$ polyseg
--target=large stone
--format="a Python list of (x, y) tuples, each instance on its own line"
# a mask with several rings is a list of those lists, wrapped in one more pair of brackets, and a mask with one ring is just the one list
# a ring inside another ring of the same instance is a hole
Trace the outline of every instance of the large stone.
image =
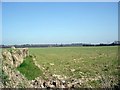
[(11, 65), (12, 66), (18, 67), (23, 61), (25, 57), (29, 56), (29, 53), (28, 48), (19, 48), (11, 47), (11, 51), (4, 49), (2, 53), (2, 54), (4, 61), (5, 62)]
[(12, 54), (7, 50), (3, 50), (2, 55), (4, 60), (2, 61), (4, 62), (8, 64), (9, 64), (13, 65), (13, 61)]

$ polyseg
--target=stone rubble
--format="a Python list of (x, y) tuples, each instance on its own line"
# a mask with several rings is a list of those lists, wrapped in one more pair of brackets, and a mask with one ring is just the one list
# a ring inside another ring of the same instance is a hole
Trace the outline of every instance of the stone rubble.
[(2, 55), (4, 59), (3, 62), (5, 62), (5, 63), (15, 67), (18, 67), (23, 61), (25, 57), (29, 56), (28, 48), (17, 48), (17, 50), (14, 46), (13, 48), (12, 46), (11, 51), (9, 51), (5, 49), (2, 51)]
[(11, 87), (16, 88), (19, 87), (24, 81), (24, 85), (20, 87), (25, 87), (23, 86), (29, 87), (30, 85), (29, 86), (29, 81), (18, 71), (15, 69), (17, 67), (21, 64), (26, 56), (28, 56), (29, 52), (28, 54), (28, 49), (26, 48), (21, 49), (17, 49), (14, 47), (12, 47), (11, 51), (9, 51), (5, 49), (3, 50), (1, 54), (2, 54), (2, 59), (1, 57), (2, 63), (2, 69), (6, 74), (7, 75), (9, 76), (9, 84), (7, 81), (7, 85), (3, 85), (5, 89), (6, 88), (10, 88)]

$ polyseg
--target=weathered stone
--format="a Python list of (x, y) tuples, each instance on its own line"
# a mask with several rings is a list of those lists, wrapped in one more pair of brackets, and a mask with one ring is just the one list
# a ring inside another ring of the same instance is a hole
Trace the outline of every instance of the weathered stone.
[(11, 51), (5, 50), (7, 49), (3, 50), (2, 54), (4, 61), (12, 66), (17, 67), (22, 63), (25, 57), (29, 56), (29, 53), (28, 48), (19, 48), (11, 47)]
[(12, 49), (16, 49), (13, 45), (11, 48)]

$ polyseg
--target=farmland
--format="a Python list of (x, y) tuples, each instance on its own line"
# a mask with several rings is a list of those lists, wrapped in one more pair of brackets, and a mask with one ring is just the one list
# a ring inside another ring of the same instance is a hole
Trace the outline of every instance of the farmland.
[[(92, 81), (90, 81), (86, 82), (92, 86), (101, 87), (103, 83), (104, 84), (115, 84), (117, 83), (118, 69), (117, 70), (118, 64), (117, 58), (118, 52), (118, 47), (116, 46), (108, 46), (104, 47), (104, 46), (102, 47), (59, 47), (41, 48), (29, 48), (30, 52), (30, 54), (35, 56), (36, 57), (36, 61), (42, 68), (40, 69), (44, 72), (46, 71), (48, 74), (48, 76), (51, 75), (60, 75), (64, 77), (64, 76), (66, 77), (79, 79), (84, 77), (85, 78), (94, 78), (94, 80)], [(101, 78), (99, 79), (101, 80), (97, 79), (96, 81), (93, 81), (97, 78)], [(50, 78), (49, 77), (45, 77), (48, 78)]]
[[(37, 48), (29, 48), (29, 56), (26, 57), (21, 65), (16, 68), (17, 72), (18, 71), (27, 78), (28, 82), (32, 82), (33, 80), (38, 81), (42, 80), (46, 81), (56, 80), (63, 81), (65, 80), (68, 85), (67, 86), (68, 88), (71, 83), (71, 88), (74, 84), (76, 88), (77, 87), (97, 87), (95, 88), (102, 87), (113, 87), (118, 84), (118, 75), (119, 75), (118, 71), (119, 67), (118, 62), (118, 47), (116, 46), (97, 46), (99, 47), (93, 46), (95, 47), (57, 47)], [(10, 51), (11, 51), (11, 49), (7, 49)]]

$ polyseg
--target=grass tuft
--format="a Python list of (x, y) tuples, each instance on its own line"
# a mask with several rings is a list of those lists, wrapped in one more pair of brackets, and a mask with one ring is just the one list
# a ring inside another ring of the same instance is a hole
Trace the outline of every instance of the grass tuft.
[(17, 68), (28, 80), (32, 80), (39, 76), (42, 76), (42, 72), (34, 63), (31, 57), (26, 57), (22, 64), (18, 67)]

